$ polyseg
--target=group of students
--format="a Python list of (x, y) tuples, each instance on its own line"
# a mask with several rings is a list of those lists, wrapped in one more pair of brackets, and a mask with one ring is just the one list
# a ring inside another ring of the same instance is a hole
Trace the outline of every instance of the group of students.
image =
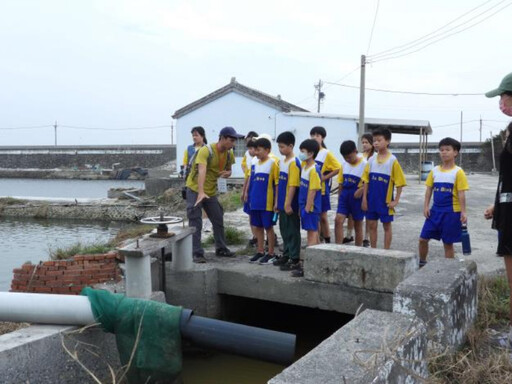
[[(322, 127), (313, 127), (310, 132), (310, 139), (304, 140), (299, 147), (299, 152), (295, 154), (295, 136), (290, 132), (282, 132), (276, 139), (282, 160), (273, 155), (270, 136), (250, 132), (246, 137), (247, 151), (242, 162), (245, 178), (242, 196), (245, 212), (249, 215), (251, 227), (257, 248), (256, 254), (249, 259), (251, 263), (272, 264), (286, 271), (291, 271), (292, 276), (303, 276), (303, 270), (299, 259), (301, 243), (301, 228), (307, 232), (307, 246), (319, 244), (321, 239), (327, 243), (331, 241), (327, 213), (330, 209), (331, 178), (338, 177), (338, 204), (335, 222), (335, 243), (346, 243), (351, 241), (351, 237), (344, 237), (344, 222), (349, 219), (349, 229), (355, 228), (355, 246), (368, 245), (367, 233), (370, 239), (369, 243), (374, 249), (377, 245), (378, 220), (382, 221), (384, 233), (384, 248), (389, 250), (392, 240), (392, 222), (406, 179), (398, 160), (388, 149), (391, 139), (391, 132), (386, 129), (379, 129), (362, 137), (363, 154), (358, 153), (356, 143), (350, 140), (344, 141), (339, 148), (343, 161), (339, 163), (333, 153), (325, 147), (326, 130)], [(442, 164), (431, 171), (426, 180), (427, 187), (424, 206), (425, 223), (421, 232), (419, 243), (420, 267), (425, 265), (428, 252), (428, 242), (431, 238), (444, 241), (445, 257), (454, 257), (453, 243), (461, 240), (461, 224), (466, 223), (465, 192), (468, 188), (467, 180), (463, 170), (455, 165), (455, 159), (460, 150), (460, 143), (453, 138), (445, 138), (438, 143)], [(278, 257), (275, 253), (275, 236), (273, 227), (278, 221), (283, 243), (283, 254)], [(265, 232), (269, 251), (265, 252)], [(433, 194), (433, 204), (429, 206)], [(366, 231), (363, 224), (366, 218)]]

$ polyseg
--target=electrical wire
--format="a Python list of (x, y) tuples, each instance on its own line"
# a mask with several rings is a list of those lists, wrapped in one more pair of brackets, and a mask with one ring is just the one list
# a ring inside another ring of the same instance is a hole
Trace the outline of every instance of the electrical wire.
[[(390, 93), (403, 94), (422, 95), (433, 96), (481, 96), (484, 94), (482, 93), (437, 93), (422, 92), (404, 91), (384, 89), (370, 88), (365, 88), (365, 90), (380, 92)], [(356, 86), (338, 83), (328, 82), (324, 82), (327, 84), (335, 85), (343, 87), (355, 89), (359, 89), (361, 87)]]
[[(456, 29), (472, 20), (473, 20), (477, 17), (486, 13), (490, 10), (496, 8), (497, 4), (491, 8), (472, 18), (471, 19), (452, 28), (442, 34), (437, 35), (427, 39), (422, 42), (400, 50), (384, 55), (377, 57), (378, 58), (373, 57), (368, 60), (369, 63), (376, 63), (381, 61), (385, 61), (402, 57), (410, 55), (420, 51), (438, 42), (446, 39), (452, 36), (456, 35), (480, 24), (492, 17), (506, 8), (512, 5), (512, 2), (505, 5), (489, 15), (466, 27), (462, 29), (456, 31), (452, 33), (446, 34), (449, 31)], [(412, 51), (409, 50), (419, 45), (420, 47)], [(433, 39), (437, 39), (428, 43), (426, 42)], [(498, 5), (502, 3), (507, 0), (502, 0)], [(398, 55), (396, 54), (400, 52), (405, 52)]]
[(9, 127), (0, 127), (0, 130), (20, 130), (29, 129), (27, 130), (33, 129), (37, 129), (53, 127), (53, 125), (41, 125), (37, 126), (27, 126)]
[(380, 0), (377, 0), (377, 4), (376, 8), (373, 22), (369, 39), (367, 50), (367, 55), (368, 55), (371, 45), (373, 37), (374, 30), (376, 23), (378, 12), (379, 10)]
[(59, 128), (64, 128), (82, 130), (93, 130), (114, 131), (136, 130), (149, 130), (154, 129), (169, 128), (169, 125), (150, 126), (146, 127), (137, 127), (119, 128), (115, 128), (93, 127), (77, 126), (69, 125), (58, 125)]
[(374, 58), (390, 53), (395, 50), (407, 47), (414, 44), (419, 43), (424, 39), (444, 29), (455, 22), (459, 20), (465, 16), (480, 8), (493, 0), (488, 0), (459, 16), (435, 30), (429, 33), (407, 43), (396, 46), (377, 53), (369, 56)]

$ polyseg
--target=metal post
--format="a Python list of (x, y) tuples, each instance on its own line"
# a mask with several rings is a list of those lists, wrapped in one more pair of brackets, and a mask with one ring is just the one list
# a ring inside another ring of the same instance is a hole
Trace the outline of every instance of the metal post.
[(422, 168), (422, 142), (423, 138), (422, 131), (423, 128), (420, 127), (419, 142), (419, 150), (418, 154), (419, 164), (419, 176), (418, 180), (419, 184), (421, 184)]
[(54, 142), (55, 144), (53, 145), (57, 146), (57, 121), (55, 121), (54, 126)]
[(494, 149), (494, 141), (492, 133), (492, 131), (490, 131), (491, 146), (492, 156), (493, 165), (492, 172), (496, 172), (496, 165)]
[(360, 91), (360, 95), (359, 116), (358, 139), (358, 149), (362, 154), (362, 142), (361, 144), (362, 137), (365, 132), (365, 76), (366, 56), (361, 54), (361, 68)]

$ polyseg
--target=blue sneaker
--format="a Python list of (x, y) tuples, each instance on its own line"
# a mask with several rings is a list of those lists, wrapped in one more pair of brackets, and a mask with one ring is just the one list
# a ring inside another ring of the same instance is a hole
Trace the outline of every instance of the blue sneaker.
[(249, 262), (252, 263), (256, 263), (256, 262), (266, 256), (262, 253), (258, 253), (256, 254), (251, 258), (250, 258)]

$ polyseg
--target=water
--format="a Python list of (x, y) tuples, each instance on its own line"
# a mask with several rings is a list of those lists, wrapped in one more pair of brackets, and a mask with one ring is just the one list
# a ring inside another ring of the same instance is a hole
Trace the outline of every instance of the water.
[(84, 244), (102, 242), (107, 242), (116, 234), (123, 224), (116, 223), (52, 220), (20, 219), (13, 219), (3, 218), (0, 222), (0, 260), (0, 291), (9, 291), (13, 269), (18, 268), (27, 261), (34, 263), (41, 261), (49, 260), (49, 249), (63, 248), (79, 242)]
[(33, 198), (64, 198), (68, 199), (93, 198), (106, 198), (109, 188), (135, 188), (144, 189), (144, 181), (138, 180), (86, 180), (36, 179), (0, 179), (0, 196), (6, 197)]

